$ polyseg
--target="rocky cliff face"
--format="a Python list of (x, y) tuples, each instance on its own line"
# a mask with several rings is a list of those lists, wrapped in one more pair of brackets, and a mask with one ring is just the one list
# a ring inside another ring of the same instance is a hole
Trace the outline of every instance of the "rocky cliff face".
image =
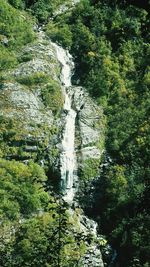
[[(26, 46), (18, 56), (20, 59), (20, 64), (12, 71), (3, 74), (3, 83), (1, 88), (0, 103), (0, 111), (2, 126), (1, 130), (2, 142), (0, 148), (0, 154), (7, 159), (15, 159), (26, 163), (31, 159), (37, 162), (49, 171), (49, 183), (52, 183), (51, 178), (58, 176), (60, 179), (60, 173), (59, 169), (61, 144), (62, 140), (62, 133), (64, 129), (64, 124), (65, 112), (63, 109), (64, 97), (62, 91), (62, 85), (60, 77), (62, 67), (57, 58), (55, 48), (42, 31), (37, 34), (37, 40), (33, 44)], [(76, 112), (75, 129), (75, 150), (77, 158), (77, 171), (79, 181), (90, 180), (96, 176), (99, 168), (100, 159), (103, 152), (104, 132), (104, 126), (105, 122), (102, 109), (97, 107), (93, 100), (92, 101), (85, 89), (79, 86), (72, 86), (67, 88), (67, 92), (71, 100), (71, 108)], [(87, 249), (85, 254), (80, 261), (81, 266), (103, 266), (100, 249), (99, 238), (97, 237), (96, 224), (84, 216), (79, 215), (77, 221), (80, 230), (85, 237), (85, 242)], [(75, 212), (71, 210), (71, 216), (75, 216)]]
[[(63, 104), (63, 99), (59, 79), (60, 67), (57, 61), (52, 45), (41, 36), (43, 35), (39, 33), (36, 42), (31, 45), (24, 48), (22, 52), (18, 56), (20, 59), (20, 64), (12, 71), (3, 75), (3, 83), (1, 89), (0, 103), (1, 109), (1, 114), (3, 121), (7, 120), (7, 124), (12, 124), (9, 130), (7, 126), (8, 135), (4, 141), (5, 145), (1, 149), (1, 153), (4, 153), (6, 158), (17, 159), (24, 161), (31, 158), (35, 160), (39, 160), (42, 162), (46, 161), (47, 154), (52, 161), (54, 156), (50, 154), (56, 154), (56, 148), (52, 147), (52, 143), (51, 140), (55, 139), (55, 134), (60, 130), (56, 122), (57, 115), (60, 111)], [(3, 134), (6, 129), (2, 129)]]
[[(78, 167), (81, 172), (81, 177), (84, 179), (89, 179), (95, 176), (97, 172), (97, 168), (99, 165), (100, 159), (103, 152), (104, 138), (105, 121), (102, 109), (98, 107), (94, 101), (90, 98), (85, 88), (79, 87), (70, 88), (70, 93), (72, 97), (72, 104), (77, 113), (76, 124), (76, 140), (75, 144), (77, 152), (78, 158)], [(90, 172), (89, 174), (87, 169), (90, 164)], [(93, 165), (93, 162), (98, 163)]]
[[(5, 148), (1, 146), (1, 152), (6, 158), (17, 159), (24, 161), (32, 158), (49, 164), (48, 160), (57, 167), (58, 163), (59, 145), (61, 141), (62, 134), (62, 130), (64, 126), (64, 119), (63, 106), (64, 98), (62, 92), (62, 86), (60, 80), (60, 76), (61, 66), (57, 59), (55, 50), (53, 46), (45, 36), (43, 32), (38, 33), (36, 42), (29, 46), (25, 47), (19, 55), (21, 63), (12, 71), (3, 75), (3, 83), (1, 89), (0, 101), (1, 111), (1, 116), (8, 124), (12, 124), (10, 135), (4, 140)], [(97, 162), (97, 166), (103, 151), (104, 131), (104, 118), (102, 109), (98, 108), (94, 102), (88, 95), (85, 89), (81, 87), (69, 87), (68, 92), (72, 100), (72, 108), (77, 112), (76, 121), (76, 126), (75, 149), (77, 154), (78, 168), (83, 179), (90, 178), (96, 174), (96, 167), (92, 166), (93, 171), (88, 172), (88, 165), (92, 164), (93, 160)], [(8, 125), (7, 130), (9, 130)]]
[(101, 249), (102, 242), (107, 242), (102, 237), (98, 236), (97, 231), (97, 224), (92, 220), (91, 220), (84, 215), (83, 211), (80, 210), (80, 209), (77, 209), (73, 210), (69, 210), (70, 214), (72, 218), (75, 222), (74, 234), (78, 234), (82, 236), (82, 240), (86, 246), (86, 250), (84, 254), (80, 259), (79, 262), (79, 266), (86, 267), (102, 267), (104, 266), (100, 249)]

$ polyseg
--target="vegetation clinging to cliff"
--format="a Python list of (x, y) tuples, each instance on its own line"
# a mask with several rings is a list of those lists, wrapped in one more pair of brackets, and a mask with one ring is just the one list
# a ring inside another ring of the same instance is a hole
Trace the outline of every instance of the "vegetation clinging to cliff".
[[(149, 126), (148, 122), (150, 73), (149, 65), (150, 47), (148, 42), (149, 34), (148, 28), (150, 24), (147, 12), (143, 9), (129, 5), (127, 1), (103, 1), (91, 1), (83, 0), (72, 13), (58, 16), (48, 24), (47, 29), (49, 36), (71, 50), (75, 60), (76, 68), (74, 79), (86, 87), (97, 102), (104, 107), (108, 122), (105, 163), (100, 173), (101, 178), (97, 181), (96, 197), (93, 201), (92, 208), (86, 211), (94, 214), (99, 223), (101, 231), (105, 232), (114, 248), (118, 251), (118, 261), (120, 266), (141, 267), (148, 267), (150, 251), (148, 230), (150, 218), (148, 205), (149, 199)], [(2, 266), (21, 266), (28, 262), (31, 267), (40, 264), (56, 266), (58, 242), (52, 243), (52, 247), (49, 246), (49, 235), (53, 238), (52, 233), (58, 230), (58, 212), (59, 204), (44, 191), (44, 186), (40, 182), (41, 190), (35, 184), (35, 180), (32, 186), (28, 187), (28, 174), (33, 167), (40, 173), (40, 177), (45, 176), (39, 166), (34, 165), (26, 166), (2, 160), (2, 173), (4, 178), (2, 192), (2, 196), (8, 195), (5, 201), (1, 202), (4, 219), (15, 220), (15, 229), (19, 229), (17, 219), (22, 215), (28, 216), (32, 212), (38, 212), (39, 208), (48, 210), (49, 214), (45, 213), (41, 217), (29, 218), (12, 237), (9, 242), (2, 246), (3, 259), (1, 259)], [(1, 33), (0, 37), (1, 43), (1, 69), (4, 71), (17, 65), (18, 61), (16, 51), (26, 44), (34, 40), (35, 36), (32, 29), (32, 22), (31, 13), (41, 22), (45, 21), (51, 16), (57, 5), (64, 1), (28, 1), (12, 0), (8, 2), (3, 0), (1, 4)], [(43, 88), (42, 95), (46, 105), (50, 105), (49, 101), (52, 88), (51, 84), (47, 89)], [(73, 265), (78, 259), (78, 254), (81, 248), (79, 246), (73, 257), (74, 262), (67, 263), (62, 255), (62, 266)], [(5, 238), (11, 230), (10, 224), (7, 220), (3, 234)], [(62, 250), (58, 250), (63, 254), (67, 242), (64, 231), (62, 237)], [(10, 200), (14, 193), (19, 192), (18, 201), (11, 205)], [(62, 215), (65, 229), (69, 226), (64, 209)], [(72, 235), (68, 237), (73, 249), (76, 241)], [(24, 186), (21, 189), (17, 179), (26, 179)], [(23, 204), (25, 196), (29, 201), (25, 208)], [(31, 181), (35, 179), (35, 169), (30, 177)], [(26, 171), (25, 177), (20, 173), (20, 169)], [(9, 177), (5, 175), (4, 169), (8, 169)], [(43, 200), (39, 199), (39, 195), (43, 192)], [(50, 253), (54, 255), (54, 258), (47, 258)], [(12, 196), (6, 193), (11, 188)], [(50, 208), (46, 205), (49, 197)], [(28, 15), (23, 10), (29, 8)], [(9, 174), (8, 168), (15, 171)], [(40, 261), (36, 260), (40, 253)], [(72, 258), (71, 249), (69, 252)], [(6, 137), (4, 127), (4, 137)], [(53, 219), (53, 209), (55, 210)], [(0, 154), (4, 156), (5, 152)]]
[[(69, 26), (70, 32), (68, 36), (71, 47), (71, 52), (74, 57), (76, 65), (76, 70), (73, 81), (80, 80), (80, 84), (86, 87), (99, 104), (103, 106), (108, 123), (106, 146), (106, 155), (104, 158), (104, 166), (100, 173), (100, 177), (95, 193), (96, 195), (95, 204), (87, 211), (99, 218), (100, 227), (108, 236), (113, 245), (118, 251), (118, 259), (120, 266), (148, 266), (150, 252), (148, 233), (150, 217), (149, 214), (149, 198), (148, 194), (149, 190), (149, 168), (148, 164), (150, 151), (149, 144), (150, 129), (148, 121), (149, 117), (149, 104), (150, 98), (149, 85), (149, 59), (150, 54), (149, 37), (149, 27), (150, 23), (148, 14), (146, 10), (138, 7), (138, 3), (132, 6), (126, 1), (96, 1), (90, 1), (86, 0), (79, 3), (71, 16), (63, 15), (55, 19), (53, 23), (56, 33), (53, 37), (57, 39), (57, 32), (63, 27)], [(61, 44), (65, 46), (67, 37), (63, 34), (58, 39)]]

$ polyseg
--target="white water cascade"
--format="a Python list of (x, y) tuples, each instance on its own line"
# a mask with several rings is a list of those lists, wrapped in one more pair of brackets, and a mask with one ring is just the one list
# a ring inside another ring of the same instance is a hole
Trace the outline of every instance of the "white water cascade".
[(76, 156), (74, 147), (75, 131), (75, 123), (76, 113), (71, 107), (71, 98), (68, 93), (67, 90), (71, 85), (71, 81), (72, 71), (74, 66), (71, 55), (61, 47), (54, 43), (53, 44), (53, 45), (56, 51), (58, 60), (60, 63), (62, 68), (61, 73), (61, 82), (63, 86), (63, 91), (65, 100), (64, 105), (64, 110), (66, 114), (65, 121), (65, 126), (63, 134), (62, 143), (62, 151), (60, 155), (60, 160), (61, 182), (61, 189), (63, 193), (64, 197), (63, 197), (66, 202), (71, 203), (73, 199), (74, 195), (74, 189), (73, 185), (76, 178), (77, 178), (75, 174), (76, 164)]
[[(63, 198), (67, 203), (72, 204), (76, 190), (76, 184), (78, 184), (77, 171), (77, 162), (74, 143), (75, 139), (75, 123), (77, 112), (73, 110), (72, 106), (71, 85), (71, 78), (74, 65), (72, 59), (71, 55), (60, 46), (50, 41), (50, 49), (48, 54), (50, 55), (54, 52), (51, 48), (52, 45), (56, 52), (58, 61), (60, 62), (61, 68), (61, 74), (60, 78), (62, 85), (63, 92), (65, 101), (64, 102), (64, 122), (63, 120), (64, 127), (62, 136), (60, 156), (60, 164), (61, 180), (60, 187), (63, 194)], [(82, 266), (90, 267), (104, 267), (101, 254), (99, 247), (99, 242), (96, 241), (95, 243), (90, 243), (86, 242), (87, 250), (85, 254), (80, 260), (79, 264), (81, 263)], [(89, 219), (82, 213), (77, 215), (73, 208), (68, 209), (70, 216), (77, 216), (77, 223), (80, 228), (81, 233), (88, 239), (91, 234), (95, 236), (95, 240), (101, 240), (101, 237), (99, 237), (96, 230), (97, 226), (97, 223)], [(38, 36), (41, 44), (45, 39), (45, 33), (39, 28)]]

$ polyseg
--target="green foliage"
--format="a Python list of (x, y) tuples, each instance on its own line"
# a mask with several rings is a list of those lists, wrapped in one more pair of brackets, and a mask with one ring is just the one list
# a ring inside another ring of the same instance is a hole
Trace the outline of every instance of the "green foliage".
[[(51, 39), (69, 48), (74, 57), (76, 68), (74, 78), (87, 88), (90, 93), (99, 103), (103, 104), (108, 125), (106, 143), (106, 150), (107, 154), (103, 165), (94, 195), (91, 214), (94, 207), (95, 215), (100, 223), (100, 228), (108, 237), (111, 244), (117, 251), (118, 255), (116, 265), (124, 267), (148, 267), (150, 262), (149, 229), (150, 225), (149, 204), (149, 178), (150, 170), (148, 165), (150, 149), (149, 104), (150, 100), (149, 88), (150, 82), (149, 67), (150, 47), (148, 42), (149, 34), (149, 19), (145, 10), (128, 5), (128, 1), (92, 1), (84, 0), (79, 3), (74, 10), (66, 15), (56, 16), (53, 21), (48, 23), (46, 30)], [(77, 237), (74, 233), (74, 225), (66, 211), (66, 207), (44, 191), (44, 186), (46, 178), (44, 172), (38, 165), (31, 163), (27, 165), (14, 161), (0, 160), (0, 166), (1, 178), (0, 182), (1, 198), (0, 204), (2, 221), (0, 230), (2, 243), (0, 247), (3, 256), (0, 260), (0, 265), (5, 267), (20, 266), (62, 266), (66, 267), (77, 266), (80, 256), (85, 253), (86, 249), (84, 238), (80, 233)], [(24, 12), (19, 10), (25, 7), (30, 8), (31, 12), (40, 22), (47, 21), (63, 0), (58, 1), (42, 0), (35, 1), (1, 0), (0, 7), (0, 28), (1, 70), (6, 70), (15, 66), (18, 61), (25, 62), (31, 59), (31, 55), (25, 55), (18, 60), (16, 56), (16, 51), (26, 44), (34, 39), (31, 17)], [(41, 85), (41, 95), (46, 106), (57, 112), (63, 104), (60, 87), (45, 74), (40, 72), (27, 76), (19, 77), (18, 81), (28, 86)], [(24, 127), (19, 122), (9, 119), (1, 118), (0, 145), (0, 156), (5, 157), (9, 155), (23, 155), (23, 148), (13, 147), (13, 142), (20, 141), (22, 136), (26, 133)], [(88, 186), (88, 179), (97, 175), (99, 167), (99, 160), (86, 161), (85, 167), (81, 175), (83, 183), (87, 184), (87, 196), (90, 203), (91, 192)], [(50, 139), (48, 139), (40, 146), (43, 154)], [(42, 127), (43, 132), (48, 130)], [(58, 151), (51, 152), (56, 155)], [(39, 210), (43, 211), (41, 216)], [(20, 217), (22, 221), (18, 224)]]
[(48, 17), (52, 15), (52, 8), (51, 1), (47, 1), (39, 0), (35, 2), (31, 7), (33, 11), (33, 14), (37, 17), (39, 21), (44, 21), (48, 19)]
[(43, 85), (41, 89), (41, 96), (43, 101), (45, 105), (46, 106), (48, 107), (55, 113), (61, 109), (63, 105), (63, 100), (62, 91), (60, 85), (55, 81), (51, 79), (49, 75), (43, 72), (38, 72), (31, 74), (32, 75), (21, 76), (17, 78), (17, 82), (18, 82), (27, 86), (34, 86), (38, 84), (39, 84)]
[(8, 38), (8, 43), (9, 47), (13, 48), (21, 46), (33, 40), (34, 36), (32, 28), (32, 22), (25, 12), (22, 12), (18, 11), (8, 4), (6, 0), (2, 0), (0, 4), (1, 11), (0, 22), (0, 26), (1, 30), (0, 33)]
[(42, 88), (41, 93), (43, 101), (46, 106), (50, 107), (51, 110), (55, 112), (59, 111), (63, 106), (63, 100), (61, 88), (59, 84), (55, 81), (50, 79), (49, 80), (48, 84), (44, 87)]
[(53, 1), (49, 0), (40, 0), (36, 1), (33, 1), (35, 2), (31, 3), (30, 7), (34, 16), (36, 16), (39, 21), (42, 22), (49, 20), (47, 19), (51, 17), (52, 17), (53, 13), (59, 6), (59, 5), (64, 3), (66, 1), (62, 0), (57, 0)]
[(0, 57), (0, 70), (5, 70), (15, 66), (17, 64), (17, 60), (15, 55), (16, 54), (12, 52), (5, 48), (1, 45), (0, 46), (0, 52), (1, 50)]
[[(150, 220), (148, 208), (149, 174), (150, 170), (148, 165), (150, 149), (149, 145), (150, 129), (148, 122), (149, 118), (149, 103), (150, 99), (149, 88), (149, 64), (147, 58), (149, 58), (150, 52), (148, 41), (148, 31), (149, 19), (145, 10), (130, 6), (122, 1), (118, 1), (118, 5), (109, 1), (81, 1), (71, 15), (70, 19), (65, 20), (64, 23), (68, 23), (72, 34), (72, 41), (71, 52), (74, 56), (76, 69), (74, 78), (80, 80), (81, 85), (85, 86), (93, 97), (100, 103), (104, 105), (108, 125), (106, 143), (106, 151), (108, 155), (101, 171), (101, 178), (98, 182), (98, 187), (93, 195), (97, 197), (94, 205), (98, 218), (101, 217), (101, 226), (105, 234), (109, 236), (110, 241), (118, 251), (118, 259), (120, 266), (145, 266), (149, 261), (149, 257), (147, 253), (149, 246), (144, 246), (144, 241), (139, 242), (146, 237)], [(84, 171), (87, 177), (93, 170), (94, 164), (89, 164), (89, 170), (85, 167)], [(143, 225), (140, 232), (137, 221)], [(147, 237), (146, 245), (150, 239)], [(134, 265), (137, 259), (138, 265)]]
[(27, 133), (26, 132), (21, 122), (19, 121), (7, 118), (4, 117), (6, 116), (0, 116), (0, 153), (0, 157), (4, 157), (4, 158), (9, 154), (15, 155), (18, 154), (19, 156), (19, 148), (17, 147), (11, 147), (11, 143), (16, 142), (17, 142), (22, 139), (23, 134)]
[(22, 84), (29, 86), (34, 86), (32, 85), (47, 83), (49, 80), (49, 75), (44, 73), (45, 72), (37, 72), (30, 75), (22, 76), (21, 76), (17, 78), (17, 81)]
[[(84, 241), (84, 236), (80, 230), (78, 232), (77, 228), (78, 220), (76, 223), (75, 221), (66, 210), (66, 206), (55, 198), (49, 195), (49, 203), (47, 206), (47, 211), (42, 213), (43, 214), (38, 213), (29, 219), (25, 219), (19, 224), (15, 223), (13, 226), (15, 231), (9, 234), (9, 239), (1, 239), (3, 242), (3, 246), (1, 246), (1, 251), (3, 256), (0, 260), (1, 265), (5, 267), (16, 266), (42, 266), (40, 265), (54, 267), (58, 265), (64, 267), (70, 267), (77, 266), (79, 262), (80, 258), (86, 251), (86, 244)], [(2, 223), (1, 228), (3, 237), (8, 237), (8, 230), (10, 226), (9, 224), (5, 225), (5, 229)]]
[(66, 24), (65, 24), (61, 26), (59, 25), (61, 24), (55, 24), (51, 22), (49, 22), (46, 28), (46, 31), (48, 35), (53, 41), (57, 41), (60, 44), (65, 47), (70, 48), (72, 44), (72, 32), (70, 30), (69, 26)]
[(23, 1), (21, 0), (10, 0), (8, 1), (13, 7), (18, 8), (22, 7)]
[(87, 181), (97, 176), (99, 169), (100, 159), (89, 159), (84, 161), (84, 166), (83, 166), (81, 171), (80, 174), (79, 173), (81, 179)]
[(42, 183), (46, 181), (46, 177), (42, 169), (36, 164), (31, 162), (29, 166), (13, 161), (0, 160), (0, 174), (1, 178), (0, 183), (1, 196), (0, 207), (0, 212), (1, 220), (7, 220), (5, 219), (13, 220), (19, 218), (21, 214), (27, 216), (41, 208), (43, 209), (49, 198), (47, 193), (44, 190)]
[(18, 58), (19, 63), (26, 62), (27, 62), (33, 59), (33, 55), (31, 53), (27, 52), (23, 53), (23, 55), (19, 55)]
[[(31, 19), (25, 12), (21, 12), (12, 7), (6, 0), (2, 0), (0, 3), (0, 71), (2, 70), (6, 70), (10, 68), (15, 67), (18, 62), (16, 54), (17, 50), (24, 45), (34, 40), (34, 34), (32, 28), (33, 21)], [(21, 1), (17, 0), (18, 1), (11, 1), (11, 2), (15, 7), (19, 7)]]

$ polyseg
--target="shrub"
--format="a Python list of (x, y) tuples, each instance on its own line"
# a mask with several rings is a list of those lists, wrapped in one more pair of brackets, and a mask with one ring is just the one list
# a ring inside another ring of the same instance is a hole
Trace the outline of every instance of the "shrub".
[(49, 75), (42, 72), (37, 72), (35, 73), (30, 75), (18, 77), (17, 80), (19, 83), (24, 84), (28, 86), (32, 86), (36, 84), (40, 84), (45, 83), (49, 81)]
[(60, 85), (56, 82), (52, 80), (50, 80), (48, 84), (43, 88), (42, 87), (41, 95), (42, 93), (42, 98), (46, 106), (50, 107), (52, 111), (56, 112), (57, 111), (61, 109), (63, 105), (63, 99)]
[(12, 52), (11, 52), (6, 48), (1, 45), (0, 46), (0, 70), (3, 70), (13, 67), (17, 64), (17, 60), (15, 54)]
[(19, 217), (21, 214), (28, 215), (34, 212), (38, 209), (43, 207), (45, 201), (48, 201), (48, 194), (44, 192), (44, 189), (42, 185), (42, 181), (46, 181), (46, 177), (42, 168), (36, 164), (31, 162), (28, 166), (22, 163), (14, 161), (9, 161), (0, 159), (0, 174), (1, 178), (0, 183), (1, 196), (0, 207), (0, 214), (3, 219), (7, 219), (13, 220)]
[(21, 0), (8, 0), (8, 1), (13, 7), (18, 8), (22, 6), (23, 5), (23, 1)]
[(15, 50), (17, 48), (15, 47), (20, 47), (25, 44), (32, 41), (34, 39), (34, 35), (32, 27), (32, 21), (30, 17), (24, 12), (19, 11), (14, 8), (10, 5), (8, 3), (6, 0), (1, 0), (0, 5), (1, 14), (0, 19), (0, 33), (8, 38), (8, 44), (11, 49)]
[(49, 36), (53, 41), (57, 41), (59, 43), (64, 47), (71, 48), (72, 42), (72, 32), (70, 30), (69, 26), (66, 24), (60, 26), (60, 25), (55, 24), (51, 22), (49, 22), (46, 29), (47, 33)]

